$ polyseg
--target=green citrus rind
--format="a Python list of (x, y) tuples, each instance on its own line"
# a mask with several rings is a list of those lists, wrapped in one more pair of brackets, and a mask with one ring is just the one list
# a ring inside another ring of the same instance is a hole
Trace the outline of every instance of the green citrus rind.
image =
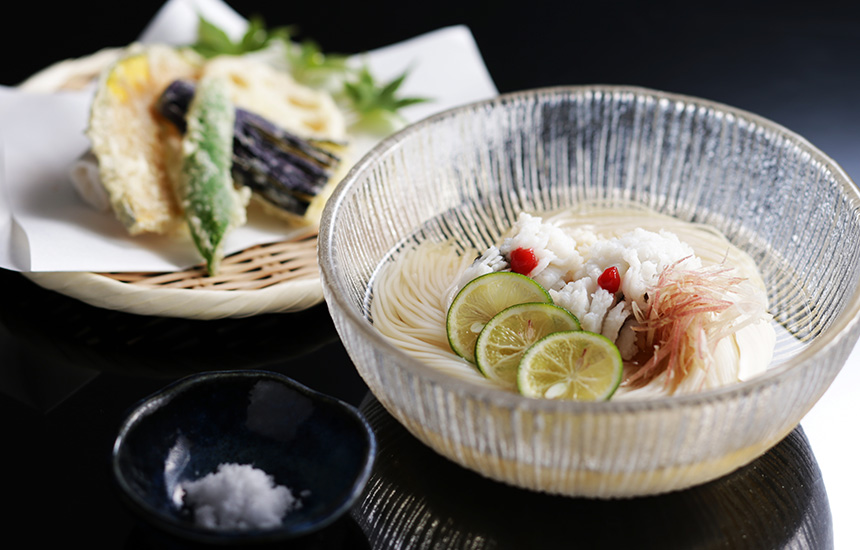
[(526, 350), (542, 338), (556, 332), (575, 331), (581, 328), (578, 319), (566, 309), (550, 303), (541, 302), (519, 304), (506, 308), (490, 319), (479, 335), (475, 347), (475, 358), (477, 367), (486, 377), (499, 383), (510, 389), (517, 389), (517, 370), (521, 359)]
[(619, 350), (610, 340), (599, 334), (585, 331), (568, 331), (551, 334), (538, 341), (524, 353), (517, 372), (517, 387), (520, 393), (528, 397), (585, 401), (598, 401), (610, 399), (619, 386), (622, 378), (623, 363)]
[(475, 344), (480, 333), (486, 323), (501, 311), (513, 305), (530, 302), (539, 302), (552, 303), (552, 299), (547, 291), (531, 278), (514, 272), (492, 272), (478, 277), (466, 284), (457, 294), (448, 310), (446, 321), (446, 332), (451, 349), (458, 355), (473, 363), (475, 362)]

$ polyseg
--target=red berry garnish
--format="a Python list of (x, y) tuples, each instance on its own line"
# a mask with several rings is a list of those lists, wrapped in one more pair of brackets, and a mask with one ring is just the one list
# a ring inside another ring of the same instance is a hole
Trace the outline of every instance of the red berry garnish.
[(597, 281), (599, 286), (611, 294), (617, 293), (620, 288), (621, 284), (621, 278), (617, 268), (613, 266), (608, 268), (599, 276)]
[(520, 274), (527, 275), (538, 265), (538, 260), (532, 248), (517, 248), (512, 251), (510, 255), (510, 262), (512, 271)]

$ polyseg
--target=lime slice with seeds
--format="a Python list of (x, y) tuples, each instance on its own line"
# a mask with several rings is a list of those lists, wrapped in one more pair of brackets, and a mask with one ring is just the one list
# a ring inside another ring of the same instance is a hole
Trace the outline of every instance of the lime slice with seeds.
[(528, 397), (585, 401), (607, 400), (614, 394), (621, 381), (623, 364), (618, 348), (608, 339), (601, 335), (585, 331), (570, 331), (551, 334), (538, 341), (525, 352), (518, 368), (517, 381), (520, 393)]
[(493, 272), (475, 278), (464, 286), (455, 297), (448, 311), (446, 323), (447, 336), (453, 351), (470, 362), (475, 363), (475, 344), (481, 331), (488, 321), (501, 311), (513, 305), (530, 302), (540, 302), (551, 303), (552, 299), (547, 291), (531, 278), (514, 272)]
[(475, 347), (475, 357), (478, 368), (486, 377), (499, 382), (510, 389), (517, 389), (517, 368), (524, 353), (531, 345), (552, 333), (566, 331), (575, 331), (581, 329), (577, 318), (564, 308), (548, 303), (525, 303), (509, 307), (497, 314), (488, 322), (479, 335)]

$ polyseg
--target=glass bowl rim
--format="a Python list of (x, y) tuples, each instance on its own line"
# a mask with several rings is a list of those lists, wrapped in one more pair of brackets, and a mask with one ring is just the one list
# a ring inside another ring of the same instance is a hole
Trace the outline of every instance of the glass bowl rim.
[(318, 256), (322, 283), (326, 294), (327, 307), (334, 308), (376, 349), (381, 349), (395, 358), (396, 368), (406, 370), (420, 379), (426, 379), (442, 387), (447, 391), (501, 407), (520, 409), (543, 413), (586, 413), (633, 412), (668, 409), (687, 406), (694, 407), (723, 400), (731, 400), (762, 391), (768, 386), (778, 385), (793, 373), (806, 366), (818, 355), (837, 345), (849, 335), (860, 321), (860, 284), (851, 294), (843, 311), (815, 341), (779, 365), (749, 380), (695, 393), (654, 398), (593, 402), (582, 402), (528, 398), (512, 392), (484, 386), (465, 380), (459, 380), (428, 366), (387, 341), (368, 320), (353, 308), (343, 285), (339, 283), (330, 260), (335, 221), (343, 203), (364, 173), (408, 138), (427, 128), (470, 111), (499, 107), (505, 104), (554, 96), (573, 96), (584, 93), (631, 94), (706, 108), (745, 120), (784, 138), (803, 150), (831, 172), (846, 193), (860, 206), (860, 192), (857, 185), (837, 162), (799, 134), (760, 115), (716, 101), (685, 94), (657, 90), (641, 86), (592, 84), (534, 88), (501, 94), (493, 98), (476, 101), (447, 109), (410, 124), (382, 140), (355, 163), (329, 197), (321, 217), (318, 241)]

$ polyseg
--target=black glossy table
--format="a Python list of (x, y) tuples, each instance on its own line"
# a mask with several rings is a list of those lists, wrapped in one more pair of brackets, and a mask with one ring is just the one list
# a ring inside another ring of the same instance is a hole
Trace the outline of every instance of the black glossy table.
[(258, 368), (280, 372), (359, 407), (374, 428), (380, 448), (370, 482), (350, 515), (325, 530), (289, 546), (303, 548), (396, 548), (412, 543), (421, 548), (530, 548), (532, 544), (562, 544), (574, 537), (578, 542), (622, 548), (636, 547), (825, 548), (832, 543), (832, 521), (825, 486), (808, 440), (800, 428), (760, 460), (722, 479), (687, 491), (662, 496), (613, 502), (547, 496), (491, 482), (440, 457), (408, 434), (368, 393), (341, 346), (324, 305), (293, 315), (266, 315), (251, 319), (198, 322), (138, 316), (101, 310), (38, 288), (19, 274), (2, 271), (0, 283), (11, 292), (2, 309), (2, 396), (0, 413), (7, 421), (4, 455), (15, 505), (14, 529), (26, 527), (35, 540), (86, 541), (94, 547), (125, 548), (186, 547), (184, 543), (157, 532), (130, 515), (121, 503), (109, 476), (108, 458), (119, 422), (131, 405), (174, 379), (203, 370)]
[[(40, 288), (17, 273), (0, 270), (0, 415), (4, 420), (0, 453), (12, 515), (4, 514), (7, 534), (20, 533), (46, 547), (84, 541), (90, 548), (181, 548), (185, 545), (149, 529), (126, 511), (110, 483), (107, 461), (119, 421), (134, 403), (181, 376), (206, 370), (260, 368), (276, 371), (362, 408), (381, 443), (373, 478), (351, 514), (324, 531), (288, 546), (302, 548), (540, 548), (576, 544), (597, 548), (860, 548), (860, 535), (852, 511), (860, 480), (851, 463), (859, 448), (845, 430), (860, 413), (854, 394), (860, 387), (860, 358), (856, 352), (831, 389), (797, 429), (765, 456), (727, 477), (687, 491), (656, 497), (619, 501), (568, 499), (532, 493), (489, 481), (437, 456), (405, 432), (367, 392), (339, 341), (324, 304), (303, 312), (233, 320), (198, 321), (145, 317), (98, 309)], [(860, 12), (823, 3), (721, 3), (721, 9), (677, 3), (612, 3), (605, 6), (567, 2), (328, 3), (274, 6), (261, 0), (232, 3), (242, 15), (262, 14), (271, 25), (294, 24), (329, 51), (352, 53), (372, 49), (451, 24), (468, 24), (500, 92), (552, 85), (602, 83), (632, 84), (703, 97), (753, 111), (798, 132), (841, 163), (850, 176), (860, 175)], [(12, 85), (49, 63), (132, 41), (162, 3), (142, 0), (123, 8), (104, 2), (61, 5), (46, 11), (43, 5), (20, 5), (25, 17), (6, 22), (2, 84)]]

